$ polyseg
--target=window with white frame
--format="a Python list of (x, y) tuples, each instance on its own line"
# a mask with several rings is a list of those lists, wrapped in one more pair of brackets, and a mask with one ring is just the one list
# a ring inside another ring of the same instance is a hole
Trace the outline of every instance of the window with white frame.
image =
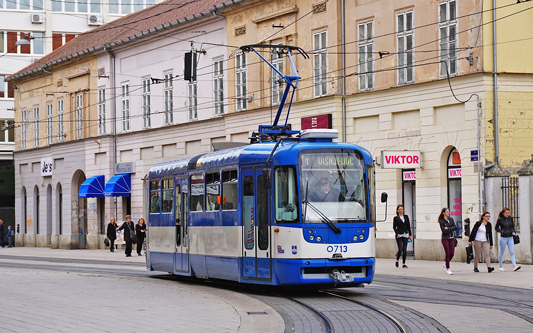
[(39, 147), (39, 120), (40, 122), (39, 113), (39, 106), (34, 106), (33, 109), (33, 125), (34, 143), (34, 147)]
[[(274, 70), (270, 67), (271, 74), (270, 78), (271, 82), (272, 98), (272, 104), (279, 104), (283, 96), (284, 90), (284, 81), (280, 75)], [(283, 55), (279, 50), (275, 48), (271, 50), (271, 63), (279, 72), (283, 73)]]
[(83, 138), (83, 95), (84, 94), (80, 93), (76, 95), (76, 107), (75, 111), (76, 123), (76, 138), (79, 139)]
[(98, 90), (98, 134), (101, 135), (106, 133), (106, 103), (105, 88), (101, 88), (99, 89)]
[[(9, 98), (14, 98), (14, 90), (13, 86), (4, 81), (6, 75), (0, 74), (0, 99)], [(2, 42), (1, 39), (1, 31), (0, 34), (0, 43)], [(2, 53), (1, 50), (1, 46), (0, 49), (0, 53)]]
[(53, 104), (51, 103), (47, 103), (47, 141), (48, 145), (51, 145), (53, 142)]
[(197, 82), (195, 81), (188, 84), (188, 110), (189, 120), (197, 120), (198, 116), (197, 115)]
[(129, 87), (129, 83), (125, 83), (127, 84), (122, 84), (122, 95), (121, 93), (122, 99), (122, 132), (126, 132), (130, 130), (130, 102)]
[(414, 60), (413, 49), (414, 42), (413, 23), (413, 11), (407, 11), (409, 12), (397, 13), (397, 38), (398, 60), (398, 84), (404, 84), (414, 82), (414, 69), (413, 64)]
[(5, 9), (26, 10), (43, 11), (44, 9), (43, 4), (43, 0), (5, 0), (5, 6), (3, 6), (4, 0), (0, 0), (0, 9), (4, 8)]
[(235, 61), (236, 83), (236, 107), (237, 111), (243, 110), (247, 110), (247, 67), (246, 54), (242, 53), (236, 56)]
[(164, 75), (164, 95), (165, 117), (165, 124), (172, 124), (173, 122), (173, 80), (172, 73), (167, 73), (165, 74)]
[(313, 34), (313, 51), (314, 57), (313, 61), (314, 71), (314, 96), (316, 97), (323, 96), (327, 94), (327, 31), (317, 33)]
[(24, 109), (21, 112), (21, 149), (26, 149), (27, 147), (27, 111), (28, 110)]
[[(108, 3), (107, 1), (97, 0), (51, 0), (52, 4), (52, 11), (57, 12), (69, 12), (92, 13), (101, 13), (101, 6)], [(111, 0), (109, 3), (110, 9), (113, 2), (115, 1)]]
[[(21, 54), (30, 54), (39, 55), (39, 56), (44, 54), (44, 32), (29, 32), (5, 31), (0, 31), (0, 53)], [(27, 45), (19, 45), (15, 44), (21, 39), (25, 39), (30, 43)]]
[(215, 115), (219, 115), (224, 113), (224, 77), (223, 60), (219, 59), (214, 61), (214, 77), (213, 82), (214, 86), (215, 108)]
[(64, 131), (64, 103), (63, 99), (61, 99), (57, 101), (58, 127), (58, 142), (60, 142), (64, 141), (65, 134)]
[(457, 9), (456, 0), (452, 1), (447, 1), (439, 3), (439, 37), (440, 67), (440, 76), (447, 76), (447, 68), (450, 75), (454, 75), (457, 74)]
[(129, 14), (138, 11), (155, 4), (157, 0), (109, 0), (109, 14)]
[(374, 69), (373, 62), (374, 42), (373, 21), (358, 24), (358, 40), (359, 52), (358, 56), (359, 58), (359, 91), (374, 89)]
[(151, 82), (150, 78), (146, 78), (148, 79), (143, 79), (142, 84), (142, 91), (143, 111), (143, 128), (150, 128), (151, 126)]

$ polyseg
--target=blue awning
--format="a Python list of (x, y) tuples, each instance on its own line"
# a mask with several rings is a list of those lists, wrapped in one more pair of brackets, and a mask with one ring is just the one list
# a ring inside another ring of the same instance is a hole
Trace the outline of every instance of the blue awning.
[(87, 179), (81, 184), (78, 196), (83, 198), (92, 197), (100, 198), (104, 197), (105, 175), (97, 175), (99, 176), (94, 176)]
[(104, 196), (111, 196), (115, 197), (122, 196), (129, 197), (131, 190), (131, 178), (130, 174), (121, 174), (112, 177), (106, 184), (105, 187)]

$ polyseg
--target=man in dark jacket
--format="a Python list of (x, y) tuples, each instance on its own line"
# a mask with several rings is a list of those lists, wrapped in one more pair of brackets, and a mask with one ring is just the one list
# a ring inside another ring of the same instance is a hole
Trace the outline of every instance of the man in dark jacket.
[(126, 257), (131, 257), (132, 249), (133, 238), (135, 237), (135, 227), (132, 221), (131, 220), (131, 216), (127, 214), (126, 218), (126, 222), (124, 222), (118, 230), (125, 230), (124, 233), (124, 239), (126, 244), (126, 248), (125, 251)]

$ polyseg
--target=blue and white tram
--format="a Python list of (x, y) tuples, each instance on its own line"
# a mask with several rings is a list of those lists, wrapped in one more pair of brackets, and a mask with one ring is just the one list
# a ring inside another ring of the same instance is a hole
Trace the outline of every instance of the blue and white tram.
[(148, 231), (146, 260), (148, 269), (179, 275), (228, 280), (244, 283), (283, 286), (330, 286), (345, 287), (372, 282), (375, 268), (375, 197), (373, 161), (370, 152), (356, 145), (332, 142), (338, 135), (337, 130), (307, 130), (293, 137), (271, 141), (261, 141), (248, 145), (158, 164), (151, 168), (147, 180)]

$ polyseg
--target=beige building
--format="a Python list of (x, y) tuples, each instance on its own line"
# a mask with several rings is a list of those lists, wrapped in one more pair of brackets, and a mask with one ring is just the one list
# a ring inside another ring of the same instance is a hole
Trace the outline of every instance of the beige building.
[[(102, 49), (90, 51), (85, 63), (67, 62), (73, 68), (90, 68), (92, 99), (101, 88), (115, 101), (116, 117), (111, 114), (113, 106), (106, 100), (107, 119), (118, 119), (115, 123), (106, 120), (104, 130), (97, 131), (98, 108), (91, 102), (90, 119), (95, 122), (82, 141), (72, 140), (69, 152), (83, 151), (85, 158), (73, 158), (65, 183), (76, 187), (74, 179), (104, 174), (108, 180), (115, 163), (133, 163), (131, 212), (142, 216), (142, 179), (152, 163), (211, 150), (212, 142), (245, 140), (258, 125), (271, 123), (285, 87), (274, 72), (255, 54), (238, 52), (231, 58), (227, 58), (234, 47), (250, 44), (285, 44), (301, 47), (310, 57), (294, 56), (300, 78), (289, 120), (295, 130), (315, 124), (338, 129), (342, 140), (360, 145), (371, 152), (378, 166), (376, 177), (377, 192), (386, 191), (389, 195), (387, 220), (377, 224), (377, 256), (392, 256), (396, 252), (391, 218), (397, 204), (403, 204), (413, 223), (414, 242), (408, 247), (417, 259), (439, 259), (443, 257), (437, 217), (442, 207), (449, 207), (460, 229), (464, 229), (463, 220), (476, 221), (483, 206), (493, 214), (493, 223), (503, 197), (515, 203), (519, 197), (504, 193), (490, 179), (515, 173), (533, 153), (529, 130), (533, 116), (528, 110), (532, 94), (532, 66), (525, 56), (533, 46), (530, 29), (519, 29), (533, 20), (532, 3), (498, 0), (494, 11), (490, 0), (444, 0), (438, 1), (408, 0), (252, 1), (208, 2), (212, 22), (203, 16), (188, 28), (158, 32), (157, 37), (149, 41), (140, 37), (109, 44), (111, 56)], [(168, 86), (168, 75), (182, 74), (182, 53), (172, 51), (190, 49), (189, 40), (193, 40), (195, 49), (205, 48), (196, 83)], [(86, 199), (98, 216), (89, 218), (89, 234), (101, 235), (101, 221), (109, 218), (113, 204), (110, 200)], [(31, 132), (27, 130), (26, 147), (17, 146), (16, 156), (33, 168), (42, 148), (33, 148)], [(281, 72), (290, 73), (287, 56), (269, 50), (261, 53)], [(46, 76), (43, 71), (27, 77), (10, 77), (16, 85), (42, 86)], [(529, 244), (530, 216), (521, 214), (520, 222), (523, 244)], [(144, 100), (149, 94), (154, 102), (152, 124), (147, 127)], [(16, 110), (32, 110), (31, 95), (21, 92)], [(125, 99), (131, 106), (131, 129), (120, 119)], [(119, 92), (112, 94), (112, 87), (119, 89), (137, 87), (142, 90), (131, 94), (131, 100)], [(37, 174), (24, 185), (27, 193), (41, 187)], [(525, 245), (516, 251), (521, 261), (531, 260), (531, 250)], [(160, 79), (163, 84), (146, 91), (145, 79)], [(74, 164), (83, 162), (83, 174), (75, 175)], [(70, 206), (63, 211), (70, 217), (75, 196), (73, 190)], [(196, 34), (210, 36), (201, 47)], [(129, 207), (119, 198), (119, 215)], [(30, 212), (31, 201), (18, 198), (18, 205), (25, 204)], [(384, 207), (378, 206), (378, 219), (384, 219)], [(213, 82), (223, 82), (223, 89), (213, 89)], [(116, 67), (115, 84), (111, 78), (113, 61)], [(169, 90), (175, 105), (164, 99)], [(168, 123), (169, 106), (175, 118)], [(455, 235), (466, 243), (462, 230)], [(16, 185), (19, 194), (23, 186), (22, 181)], [(485, 181), (491, 190), (483, 192)], [(520, 207), (515, 207), (514, 215), (518, 217)], [(75, 135), (74, 126), (67, 135)], [(68, 147), (54, 143), (51, 147)], [(214, 29), (204, 28), (209, 22)], [(493, 26), (498, 34), (493, 39)], [(69, 90), (74, 95), (84, 92)]]

